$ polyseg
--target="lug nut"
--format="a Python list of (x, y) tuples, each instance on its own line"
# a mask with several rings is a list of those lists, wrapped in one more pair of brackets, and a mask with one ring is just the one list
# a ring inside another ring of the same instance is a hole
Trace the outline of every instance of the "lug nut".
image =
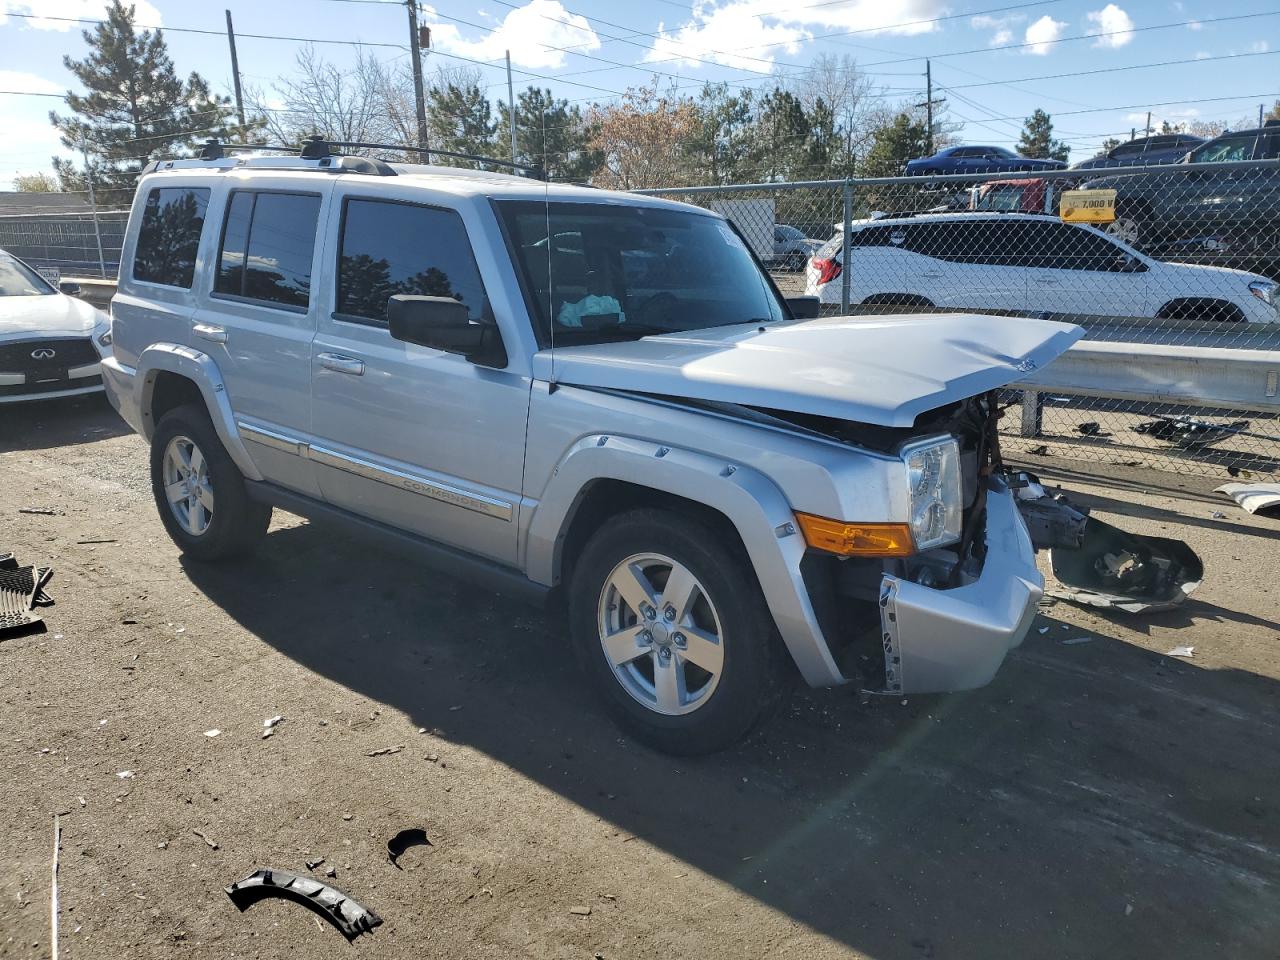
[(646, 630), (639, 633), (639, 640), (642, 645), (652, 645), (653, 639), (651, 632)]
[(669, 622), (674, 621), (676, 612), (674, 607), (670, 605), (667, 605), (664, 610), (664, 619)]
[(659, 658), (664, 661), (670, 660), (671, 656), (671, 650), (667, 647), (661, 647), (659, 650)]
[(655, 620), (656, 613), (655, 609), (648, 604), (641, 604), (641, 613), (645, 620)]
[(677, 647), (684, 649), (687, 644), (687, 640), (684, 634), (680, 633), (676, 633), (673, 637), (673, 641)]

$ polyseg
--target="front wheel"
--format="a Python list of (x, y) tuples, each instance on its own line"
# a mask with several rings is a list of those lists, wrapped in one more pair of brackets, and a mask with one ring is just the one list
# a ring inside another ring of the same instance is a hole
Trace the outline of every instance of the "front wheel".
[(726, 545), (724, 533), (696, 518), (667, 510), (639, 509), (610, 519), (592, 536), (575, 562), (571, 580), (570, 613), (572, 637), (581, 665), (612, 716), (624, 730), (661, 751), (682, 755), (703, 754), (727, 747), (747, 734), (777, 701), (786, 666), (772, 620), (749, 561), (739, 545)]
[(183, 553), (202, 560), (223, 560), (250, 552), (265, 534), (271, 518), (272, 509), (249, 498), (244, 479), (220, 441), (205, 411), (189, 404), (170, 411), (162, 417), (152, 438), (151, 471), (153, 493), (163, 526)]

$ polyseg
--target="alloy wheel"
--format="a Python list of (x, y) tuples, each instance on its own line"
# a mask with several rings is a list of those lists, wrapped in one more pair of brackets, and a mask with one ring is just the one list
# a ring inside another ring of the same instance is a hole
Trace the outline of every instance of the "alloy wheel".
[(212, 521), (214, 506), (214, 497), (209, 478), (207, 461), (195, 442), (183, 435), (177, 435), (170, 440), (165, 450), (163, 462), (163, 480), (165, 495), (172, 513), (184, 531), (193, 536), (201, 536), (207, 531)]
[(625, 558), (606, 578), (599, 602), (598, 625), (601, 647), (617, 680), (635, 700), (656, 713), (671, 716), (689, 714), (707, 703), (719, 683), (725, 661), (721, 620), (706, 589), (686, 566), (662, 554), (646, 553)]

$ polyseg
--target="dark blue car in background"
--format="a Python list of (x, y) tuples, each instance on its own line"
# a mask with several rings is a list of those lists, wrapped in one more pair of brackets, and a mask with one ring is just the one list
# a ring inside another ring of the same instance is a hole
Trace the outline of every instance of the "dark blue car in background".
[(1037, 171), (1065, 169), (1068, 164), (1057, 160), (1027, 158), (1004, 147), (969, 145), (948, 147), (929, 157), (912, 159), (906, 163), (907, 175), (935, 175), (977, 173), (991, 173), (1013, 171)]

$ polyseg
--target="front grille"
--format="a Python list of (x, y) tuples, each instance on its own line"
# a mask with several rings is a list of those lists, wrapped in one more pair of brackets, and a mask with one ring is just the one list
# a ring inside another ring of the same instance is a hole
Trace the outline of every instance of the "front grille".
[(45, 376), (58, 376), (60, 371), (97, 362), (99, 358), (89, 338), (49, 338), (0, 343), (0, 373), (21, 373), (27, 375), (28, 379), (40, 379)]
[(37, 397), (44, 394), (55, 393), (61, 391), (96, 387), (100, 387), (103, 381), (101, 375), (95, 375), (70, 379), (64, 378), (36, 383), (16, 384), (8, 384), (0, 385), (0, 400), (15, 397)]

